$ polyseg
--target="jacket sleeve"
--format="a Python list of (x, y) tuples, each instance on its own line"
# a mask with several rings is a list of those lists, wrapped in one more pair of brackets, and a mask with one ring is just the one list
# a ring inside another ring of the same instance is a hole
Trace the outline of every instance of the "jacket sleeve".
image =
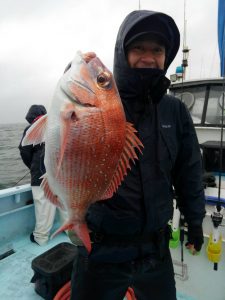
[(24, 163), (29, 169), (31, 168), (31, 164), (33, 155), (33, 145), (23, 146), (22, 145), (22, 141), (24, 136), (25, 136), (27, 128), (28, 129), (27, 127), (24, 131), (23, 136), (20, 143), (18, 149), (19, 147), (20, 155)]
[(204, 189), (202, 179), (203, 176), (202, 161), (199, 144), (195, 130), (189, 111), (183, 103), (180, 103), (180, 114), (179, 112), (181, 128), (180, 128), (181, 136), (178, 153), (173, 174), (174, 184), (175, 191), (178, 198), (178, 206), (181, 211), (184, 215), (185, 219), (189, 225), (197, 226), (202, 224), (203, 219), (205, 215), (205, 202)]

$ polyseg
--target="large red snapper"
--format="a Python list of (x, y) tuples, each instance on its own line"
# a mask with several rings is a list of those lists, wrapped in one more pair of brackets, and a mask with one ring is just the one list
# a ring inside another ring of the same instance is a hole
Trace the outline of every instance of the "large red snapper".
[(23, 145), (45, 143), (45, 159), (46, 173), (43, 177), (42, 186), (46, 196), (51, 202), (67, 211), (69, 217), (68, 222), (58, 229), (56, 233), (69, 229), (74, 231), (82, 241), (89, 252), (91, 251), (91, 244), (87, 226), (85, 222), (85, 215), (90, 204), (100, 200), (111, 198), (125, 176), (130, 165), (129, 161), (137, 158), (135, 148), (141, 151), (142, 144), (135, 134), (135, 130), (130, 123), (126, 122), (123, 108), (114, 79), (111, 73), (94, 53), (81, 54), (77, 53), (69, 70), (63, 75), (58, 84), (48, 113), (33, 124), (28, 131), (23, 141)]

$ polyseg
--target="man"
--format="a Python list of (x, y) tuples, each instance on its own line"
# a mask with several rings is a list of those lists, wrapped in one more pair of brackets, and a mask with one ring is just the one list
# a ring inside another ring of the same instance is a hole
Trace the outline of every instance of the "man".
[(165, 95), (170, 83), (165, 76), (166, 71), (173, 60), (179, 48), (180, 39), (178, 29), (172, 18), (162, 13), (141, 10), (132, 12), (126, 17), (119, 30), (115, 47), (114, 64), (114, 75), (128, 121), (133, 123), (144, 146), (143, 155), (139, 154), (139, 159), (131, 169), (115, 195), (107, 201), (99, 201), (90, 207), (87, 217), (87, 222), (91, 231), (92, 245), (92, 251), (88, 257), (84, 247), (79, 247), (79, 253), (75, 262), (72, 278), (72, 300), (85, 300), (89, 298), (99, 300), (122, 300), (129, 286), (132, 287), (138, 300), (176, 300), (174, 273), (168, 245), (170, 235), (167, 224), (172, 217), (173, 209), (174, 188), (178, 199), (178, 204), (188, 224), (188, 246), (192, 248), (193, 253), (200, 250), (203, 242), (202, 223), (205, 214), (200, 151), (196, 135), (190, 115), (183, 103), (171, 96)]
[[(30, 169), (31, 177), (31, 185), (33, 198), (34, 202), (35, 212), (35, 227), (33, 233), (31, 233), (30, 238), (31, 242), (35, 243), (41, 246), (45, 244), (48, 241), (51, 228), (52, 228), (55, 216), (56, 208), (44, 195), (44, 190), (40, 187), (42, 180), (40, 177), (45, 174), (44, 158), (45, 150), (45, 145), (43, 144), (32, 146), (34, 145), (22, 146), (22, 140), (21, 141), (19, 147), (21, 157), (25, 165)], [(29, 109), (25, 119), (31, 124), (25, 128), (22, 139), (32, 124), (38, 120), (41, 117), (47, 113), (45, 107), (42, 105), (32, 105)], [(61, 221), (64, 222), (66, 218), (66, 214), (60, 210)]]

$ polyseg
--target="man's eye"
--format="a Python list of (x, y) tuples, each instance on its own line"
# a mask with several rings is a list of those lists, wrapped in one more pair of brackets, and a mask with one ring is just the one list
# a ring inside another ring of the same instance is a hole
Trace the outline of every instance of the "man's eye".
[(137, 45), (133, 47), (134, 50), (138, 50), (143, 51), (144, 50), (143, 46), (139, 45)]
[(155, 53), (161, 54), (162, 52), (163, 54), (164, 49), (160, 47), (157, 47), (153, 49)]

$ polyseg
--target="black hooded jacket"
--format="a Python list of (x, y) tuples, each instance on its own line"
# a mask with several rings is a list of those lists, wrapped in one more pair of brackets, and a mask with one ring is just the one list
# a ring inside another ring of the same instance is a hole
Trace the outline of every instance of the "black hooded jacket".
[(26, 120), (31, 124), (29, 126), (25, 128), (19, 147), (21, 157), (25, 165), (30, 169), (31, 177), (31, 186), (40, 186), (42, 180), (40, 178), (45, 172), (44, 160), (45, 146), (44, 144), (33, 146), (34, 145), (23, 146), (21, 145), (23, 137), (25, 136), (26, 132), (35, 121), (40, 117), (45, 114), (46, 114), (46, 110), (44, 106), (42, 105), (32, 105), (29, 110), (26, 116)]
[[(105, 234), (128, 235), (134, 235), (157, 231), (164, 228), (173, 215), (173, 207), (174, 187), (179, 200), (179, 206), (185, 216), (187, 223), (194, 225), (201, 225), (205, 214), (204, 192), (202, 181), (202, 171), (200, 151), (194, 127), (189, 112), (181, 101), (171, 96), (165, 94), (170, 82), (165, 76), (165, 72), (174, 58), (179, 48), (179, 32), (172, 18), (164, 14), (142, 10), (131, 12), (124, 21), (119, 30), (115, 47), (114, 64), (114, 75), (124, 108), (127, 120), (135, 125), (140, 139), (144, 145), (143, 155), (138, 154), (139, 160), (133, 165), (116, 193), (111, 199), (97, 202), (90, 207), (87, 217), (88, 226), (91, 230)], [(124, 45), (128, 34), (135, 25), (147, 18), (158, 18), (165, 23), (168, 30), (167, 35), (171, 45), (166, 51), (165, 71), (154, 69), (131, 69), (128, 65)]]

